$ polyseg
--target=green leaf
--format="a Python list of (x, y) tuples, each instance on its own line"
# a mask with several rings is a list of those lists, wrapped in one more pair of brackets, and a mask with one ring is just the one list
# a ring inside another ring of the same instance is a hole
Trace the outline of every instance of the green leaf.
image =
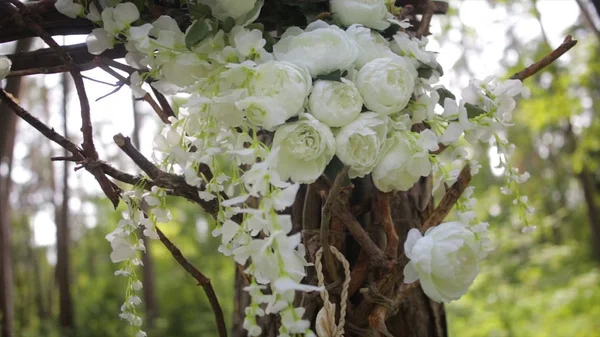
[(465, 105), (464, 105), (467, 111), (467, 114), (469, 118), (473, 118), (486, 113), (486, 111), (482, 108), (476, 105), (474, 105), (470, 103), (465, 103)]
[(347, 71), (337, 70), (325, 75), (320, 75), (315, 78), (319, 80), (324, 80), (342, 82), (341, 79), (343, 77), (347, 74)]
[(435, 69), (440, 75), (441, 76), (445, 75), (444, 74), (444, 72), (442, 67), (438, 62), (435, 68)]
[(444, 101), (446, 98), (450, 98), (454, 100), (456, 99), (455, 95), (453, 94), (447, 89), (443, 87), (441, 87), (436, 90), (439, 95), (439, 99), (438, 104), (442, 106), (443, 106), (444, 102)]
[(277, 42), (275, 38), (268, 32), (264, 32), (264, 30), (262, 35), (266, 42), (264, 48), (267, 52), (272, 53), (273, 51), (273, 47), (276, 43)]
[(433, 74), (433, 70), (435, 69), (428, 67), (421, 67), (417, 69), (418, 73), (418, 77), (426, 79), (429, 79)]
[(381, 34), (385, 39), (390, 39), (399, 31), (401, 27), (398, 25), (394, 23), (391, 23), (391, 25), (383, 31), (382, 30)]
[(192, 25), (188, 31), (185, 36), (185, 43), (187, 48), (190, 49), (199, 43), (207, 37), (211, 32), (212, 28), (208, 20), (196, 20)]
[(229, 17), (227, 19), (221, 22), (221, 25), (220, 25), (224, 32), (227, 33), (231, 32), (231, 31), (235, 25), (235, 22), (233, 18)]
[(200, 20), (211, 16), (212, 12), (209, 6), (199, 3), (198, 4), (198, 0), (190, 0), (188, 3), (188, 7), (189, 13), (193, 21), (194, 20)]
[(337, 156), (334, 156), (327, 166), (326, 167), (324, 171), (324, 173), (327, 177), (333, 181), (337, 176), (339, 172), (343, 169), (344, 165)]

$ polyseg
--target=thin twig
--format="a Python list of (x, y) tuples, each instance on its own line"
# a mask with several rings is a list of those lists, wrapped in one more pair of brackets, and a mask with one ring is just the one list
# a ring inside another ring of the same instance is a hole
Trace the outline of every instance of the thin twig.
[(344, 166), (336, 177), (333, 185), (329, 192), (322, 211), (320, 231), (321, 242), (322, 246), (326, 269), (329, 277), (332, 281), (337, 281), (338, 277), (336, 271), (335, 264), (331, 252), (329, 238), (330, 233), (329, 229), (332, 211), (332, 207), (338, 198), (345, 181), (348, 177), (349, 166)]
[[(169, 102), (166, 98), (165, 96), (152, 86), (151, 87), (152, 91), (156, 97), (162, 109), (164, 115), (168, 116), (167, 117), (175, 117), (175, 114)], [(162, 115), (161, 118), (162, 120)]]
[(470, 166), (467, 164), (461, 171), (456, 181), (447, 191), (429, 218), (423, 224), (421, 230), (423, 232), (432, 227), (439, 225), (444, 220), (458, 200), (464, 191), (468, 186), (471, 179)]
[(47, 126), (42, 122), (20, 106), (17, 101), (13, 96), (2, 89), (0, 89), (0, 100), (5, 104), (18, 116), (32, 126), (48, 139), (58, 144), (72, 153), (76, 160), (81, 161), (85, 160), (85, 156), (82, 149), (66, 138)]
[(156, 230), (160, 240), (179, 264), (194, 278), (203, 289), (211, 305), (215, 318), (218, 332), (220, 337), (227, 337), (227, 330), (222, 309), (213, 287), (209, 278), (207, 277), (186, 259), (181, 252), (164, 234), (157, 226)]
[[(168, 120), (169, 115), (165, 113), (161, 107), (152, 97), (149, 93), (146, 93), (142, 99), (143, 100), (149, 103), (152, 108), (159, 117), (164, 124), (171, 124)], [(116, 78), (120, 83), (124, 83), (131, 87), (131, 83), (130, 79), (123, 76), (116, 71), (111, 68), (107, 65), (103, 63), (103, 59), (97, 59), (99, 63), (99, 67), (109, 74)], [(115, 92), (113, 90), (109, 95)], [(106, 95), (102, 97), (101, 98), (106, 97)]]
[(121, 149), (126, 154), (151, 178), (156, 185), (177, 191), (178, 194), (196, 202), (207, 212), (213, 216), (217, 214), (218, 210), (217, 200), (207, 201), (200, 199), (198, 192), (202, 190), (194, 186), (187, 184), (183, 176), (178, 175), (162, 171), (133, 146), (129, 137), (125, 137), (121, 134), (117, 134), (113, 138), (115, 142)]
[(510, 79), (517, 79), (522, 81), (532, 76), (537, 73), (542, 69), (549, 65), (577, 44), (577, 40), (573, 40), (571, 35), (567, 35), (561, 45), (543, 58), (525, 69), (511, 76)]
[(88, 80), (94, 82), (105, 85), (113, 87), (116, 87), (120, 85), (119, 83), (112, 83), (96, 79), (92, 78), (88, 76), (82, 75), (83, 78)]
[(397, 255), (399, 239), (393, 222), (391, 213), (390, 204), (392, 193), (385, 193), (377, 190), (377, 203), (378, 211), (377, 213), (380, 220), (383, 225), (387, 240), (386, 255), (391, 259), (395, 259)]

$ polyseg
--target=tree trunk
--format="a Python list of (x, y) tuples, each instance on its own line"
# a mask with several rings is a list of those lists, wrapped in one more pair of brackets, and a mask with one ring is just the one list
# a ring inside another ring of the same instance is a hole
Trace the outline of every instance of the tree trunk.
[[(153, 260), (151, 256), (151, 252), (150, 241), (147, 236), (143, 234), (143, 230), (140, 228), (140, 235), (146, 248), (145, 252), (142, 256), (143, 267), (142, 268), (142, 278), (144, 286), (143, 289), (144, 302), (146, 313), (146, 324), (151, 329), (154, 325), (154, 321), (158, 314), (158, 309), (154, 283), (154, 267)], [(132, 131), (132, 139), (134, 146), (138, 149), (140, 149), (140, 130), (142, 122), (141, 117), (142, 117), (135, 100), (134, 99), (133, 104), (134, 127)]]
[[(0, 312), (1, 320), (0, 337), (10, 337), (14, 335), (13, 326), (14, 311), (13, 304), (13, 281), (11, 251), (11, 223), (10, 202), (9, 198), (12, 182), (11, 177), (13, 153), (15, 140), (17, 116), (4, 105), (0, 103), (0, 124), (3, 130), (0, 134)], [(12, 78), (6, 80), (6, 86), (5, 90), (14, 96), (19, 97), (21, 85), (21, 78)], [(29, 50), (32, 42), (31, 38), (17, 41), (16, 52), (21, 52)]]
[[(69, 197), (70, 193), (68, 185), (69, 169), (69, 161), (63, 161), (62, 190), (62, 198), (60, 207), (56, 202), (56, 206), (57, 242), (57, 253), (56, 276), (59, 289), (59, 323), (64, 335), (70, 335), (74, 327), (74, 317), (73, 304), (70, 286), (71, 285), (69, 255), (70, 236), (69, 219)], [(63, 102), (63, 127), (64, 135), (67, 136), (67, 111), (69, 88), (69, 81), (67, 73), (62, 73)], [(64, 156), (69, 156), (69, 154), (65, 149)]]
[[(360, 283), (349, 293), (354, 293), (349, 299), (349, 307), (353, 309), (346, 316), (345, 337), (379, 336), (380, 332), (369, 322), (376, 306), (373, 302), (365, 298), (358, 288), (378, 287), (378, 278), (385, 274), (384, 268), (380, 268), (370, 265), (361, 248), (353, 238), (339, 218), (334, 215), (331, 221), (331, 243), (342, 251), (350, 263), (353, 277)], [(394, 308), (388, 308), (385, 325), (390, 335), (396, 337), (447, 337), (447, 332), (445, 311), (443, 305), (431, 301), (423, 292), (419, 286), (407, 292), (406, 297)], [(390, 197), (391, 216), (398, 236), (398, 261), (402, 261), (403, 247), (408, 231), (412, 228), (419, 228), (432, 210), (431, 187), (430, 178), (422, 178), (410, 191), (394, 193)], [(314, 263), (314, 254), (320, 246), (317, 233), (321, 220), (321, 211), (324, 201), (315, 190), (315, 186), (311, 185), (306, 198), (306, 187), (301, 188), (294, 205), (290, 211), (295, 230), (304, 223), (303, 237), (307, 250), (307, 259)], [(369, 177), (352, 181), (354, 188), (351, 196), (339, 197), (349, 199), (351, 210), (363, 209), (356, 218), (382, 250), (386, 249), (386, 236), (378, 220), (377, 208), (374, 203), (378, 194)], [(244, 318), (244, 308), (251, 302), (247, 293), (241, 289), (247, 284), (239, 270), (236, 273), (236, 288), (233, 321), (233, 337), (242, 337), (247, 335), (242, 326)], [(378, 288), (379, 295), (388, 300), (394, 298), (403, 282), (402, 269), (398, 268), (392, 274), (393, 284)], [(303, 303), (306, 310), (305, 318), (310, 320), (314, 329), (317, 311), (323, 306), (320, 297), (307, 295)], [(258, 321), (263, 330), (262, 336), (277, 336), (279, 320), (274, 315), (267, 315)], [(313, 268), (309, 268), (306, 280), (311, 284), (317, 284)], [(339, 286), (329, 293), (339, 302)]]

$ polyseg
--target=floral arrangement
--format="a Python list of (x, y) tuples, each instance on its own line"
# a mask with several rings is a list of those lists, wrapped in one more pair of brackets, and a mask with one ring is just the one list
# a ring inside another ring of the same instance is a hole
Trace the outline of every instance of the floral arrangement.
[[(256, 317), (277, 313), (281, 318), (279, 336), (314, 335), (302, 308), (294, 305), (295, 292), (325, 292), (324, 287), (302, 283), (310, 264), (301, 234), (292, 230), (292, 216), (284, 211), (295, 203), (300, 186), (324, 179), (324, 172), (346, 179), (369, 179), (382, 195), (409, 190), (424, 177), (433, 177), (432, 191), (443, 189), (460, 178), (463, 171), (475, 175), (481, 166), (465, 150), (469, 143), (493, 143), (499, 150), (507, 184), (502, 193), (511, 193), (527, 229), (527, 213), (532, 211), (517, 186), (529, 177), (508, 162), (512, 146), (505, 135), (517, 97), (527, 94), (520, 80), (497, 81), (493, 78), (472, 82), (459, 99), (445, 88), (436, 84), (443, 73), (434, 53), (427, 50), (428, 38), (409, 32), (410, 23), (401, 17), (402, 10), (387, 0), (331, 0), (325, 16), (306, 7), (306, 24), (285, 23), (270, 27), (258, 21), (264, 0), (188, 0), (187, 5), (191, 19), (185, 31), (175, 17), (163, 15), (149, 22), (139, 16), (142, 8), (131, 2), (58, 0), (55, 9), (72, 18), (85, 17), (97, 26), (86, 39), (89, 52), (96, 55), (123, 43), (127, 51), (126, 62), (136, 70), (128, 79), (136, 97), (145, 97), (147, 84), (164, 95), (184, 94), (186, 102), (154, 139), (153, 163), (165, 172), (182, 176), (187, 184), (197, 188), (195, 197), (214, 208), (206, 210), (218, 221), (212, 235), (221, 239), (220, 251), (242, 266), (250, 284), (245, 289), (251, 296), (251, 303), (245, 310), (244, 326), (250, 336), (262, 335)], [(489, 252), (488, 224), (476, 220), (472, 187), (468, 187), (456, 202), (456, 222), (432, 223), (410, 230), (404, 245), (404, 283), (419, 282), (426, 295), (436, 302), (448, 302), (462, 297), (478, 275), (478, 263)], [(136, 186), (121, 196), (129, 208), (115, 230), (106, 236), (112, 247), (111, 260), (123, 266), (115, 274), (129, 279), (126, 298), (119, 315), (136, 328), (135, 337), (146, 336), (137, 309), (141, 302), (136, 293), (143, 287), (136, 274), (138, 252), (146, 249), (137, 235), (139, 227), (150, 238), (158, 239), (157, 225), (172, 219), (165, 200), (170, 188), (153, 186), (149, 191)], [(329, 335), (321, 323), (316, 323), (319, 336)], [(0, 60), (5, 77), (10, 61)]]

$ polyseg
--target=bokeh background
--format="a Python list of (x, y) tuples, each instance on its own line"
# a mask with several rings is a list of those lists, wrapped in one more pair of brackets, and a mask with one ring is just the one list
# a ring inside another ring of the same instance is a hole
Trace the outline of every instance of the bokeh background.
[[(542, 73), (525, 81), (531, 92), (531, 98), (519, 102), (508, 138), (517, 145), (510, 160), (522, 170), (530, 171), (532, 178), (521, 188), (536, 209), (529, 221), (538, 228), (532, 233), (522, 233), (523, 225), (511, 208), (512, 197), (499, 193), (503, 183), (502, 170), (496, 168), (498, 157), (493, 146), (472, 147), (468, 150), (484, 167), (474, 179), (478, 216), (491, 224), (493, 251), (481, 266), (481, 273), (469, 293), (461, 299), (446, 306), (450, 337), (600, 336), (600, 240), (591, 234), (600, 231), (600, 48), (600, 22), (595, 6), (586, 0), (536, 0), (514, 1), (486, 0), (451, 0), (448, 15), (433, 18), (429, 49), (437, 52), (446, 74), (441, 82), (456, 93), (472, 78), (482, 79), (489, 75), (506, 78), (556, 48), (568, 33), (579, 41), (577, 46)], [(0, 179), (12, 179), (12, 189), (6, 199), (11, 210), (7, 224), (12, 230), (12, 238), (16, 337), (63, 336), (58, 323), (57, 237), (68, 245), (73, 319), (72, 337), (115, 337), (127, 334), (126, 324), (117, 317), (125, 294), (124, 280), (112, 276), (117, 267), (109, 261), (110, 246), (104, 237), (118, 222), (122, 210), (114, 211), (89, 174), (82, 171), (73, 172), (74, 165), (49, 161), (50, 156), (63, 155), (61, 150), (24, 123), (18, 122), (12, 166), (0, 164)], [(150, 258), (146, 262), (153, 285), (146, 284), (149, 307), (145, 315), (150, 336), (205, 337), (216, 336), (211, 309), (203, 293), (160, 243), (150, 242)], [(192, 205), (182, 200), (172, 199), (174, 220), (161, 229), (196, 266), (211, 278), (229, 323), (233, 305), (234, 264), (231, 260), (217, 252), (218, 241), (211, 236), (213, 225)], [(135, 172), (135, 166), (118, 151), (112, 140), (113, 134), (122, 133), (138, 140), (142, 153), (151, 154), (153, 136), (161, 124), (142, 102), (132, 102), (130, 89), (124, 88), (105, 98), (92, 102), (92, 113), (100, 157), (129, 172)], [(33, 114), (58, 130), (63, 130), (66, 115), (67, 133), (76, 143), (80, 142), (78, 103), (71, 84), (60, 75), (30, 76), (21, 82), (21, 103)], [(114, 87), (87, 79), (86, 84), (92, 100), (111, 92)], [(115, 82), (99, 70), (85, 72), (91, 79)], [(71, 36), (62, 40), (68, 44), (84, 41), (84, 37)], [(15, 49), (14, 44), (4, 44), (0, 53), (9, 54)], [(66, 223), (70, 231), (68, 238), (56, 227)]]

